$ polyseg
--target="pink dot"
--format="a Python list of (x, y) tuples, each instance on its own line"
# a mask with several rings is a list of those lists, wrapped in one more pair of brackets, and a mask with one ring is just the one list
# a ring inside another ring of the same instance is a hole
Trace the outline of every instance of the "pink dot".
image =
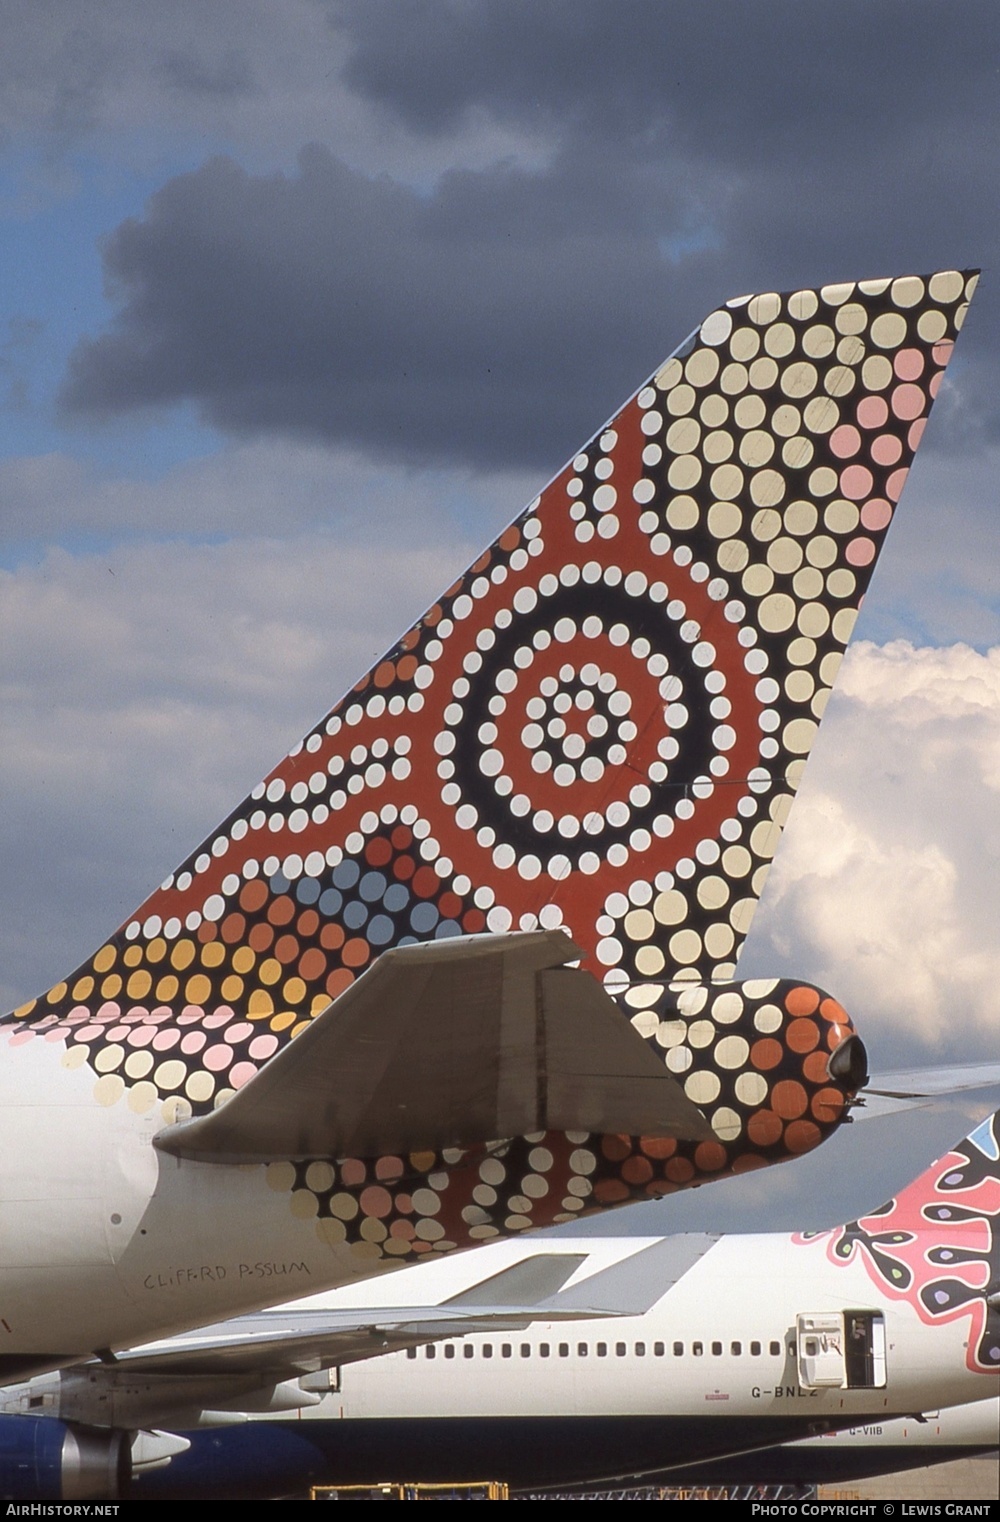
[(234, 1045), (247, 1039), (253, 1034), (255, 1027), (250, 1022), (244, 1022), (234, 1026), (230, 1026), (226, 1033), (226, 1039), (229, 1044)]
[(194, 1006), (186, 1006), (182, 1011), (178, 1017), (178, 1024), (183, 1025), (189, 1025), (200, 1021), (203, 1017), (204, 1012), (200, 1007)]
[(202, 1030), (187, 1031), (181, 1041), (181, 1051), (187, 1056), (199, 1052), (208, 1039)]
[(848, 544), (846, 551), (846, 558), (850, 564), (858, 566), (868, 565), (873, 561), (875, 554), (875, 547), (872, 541), (864, 537), (857, 537)]
[(204, 1053), (202, 1058), (203, 1064), (208, 1071), (220, 1072), (228, 1068), (232, 1062), (234, 1054), (231, 1047), (225, 1044), (218, 1044), (207, 1049)]
[(239, 1089), (254, 1076), (257, 1070), (251, 1062), (243, 1061), (233, 1067), (228, 1076), (228, 1085), (235, 1089)]
[(860, 402), (857, 409), (857, 420), (860, 426), (869, 429), (879, 428), (883, 426), (888, 416), (888, 407), (883, 397), (879, 396), (865, 396)]
[(935, 364), (943, 368), (949, 361), (954, 345), (954, 340), (944, 340), (934, 345), (932, 352), (932, 356)]
[(343, 1184), (348, 1187), (354, 1187), (365, 1182), (367, 1174), (367, 1170), (363, 1161), (354, 1158), (344, 1159), (341, 1165), (341, 1176)]
[(154, 1025), (161, 1025), (168, 1021), (172, 1021), (174, 1017), (174, 1012), (168, 1007), (161, 1005), (145, 1016), (146, 1021)]
[(79, 1028), (75, 1031), (75, 1038), (77, 1042), (84, 1043), (89, 1043), (96, 1040), (104, 1035), (103, 1027), (97, 1024)]
[(219, 1008), (212, 1013), (204, 1017), (204, 1024), (207, 1029), (214, 1029), (223, 1026), (232, 1018), (232, 1011), (224, 1008)]
[(847, 423), (834, 429), (830, 436), (830, 447), (833, 453), (839, 458), (852, 458), (859, 452), (861, 440), (857, 429)]
[(152, 1043), (154, 1050), (163, 1052), (172, 1049), (180, 1040), (180, 1032), (175, 1028), (168, 1028), (155, 1031)]
[(392, 1209), (392, 1197), (386, 1189), (379, 1185), (370, 1185), (361, 1192), (359, 1202), (362, 1213), (367, 1216), (384, 1217), (390, 1214)]
[(880, 498), (873, 498), (865, 504), (861, 512), (861, 520), (864, 527), (873, 532), (885, 528), (892, 518), (892, 508), (888, 502)]
[(872, 489), (873, 481), (871, 473), (866, 467), (856, 464), (847, 467), (842, 473), (840, 479), (841, 493), (850, 500), (858, 501), (868, 496)]
[(916, 381), (924, 371), (924, 357), (919, 349), (909, 348), (900, 350), (897, 354), (894, 363), (895, 372), (898, 378), (905, 381)]
[(886, 486), (886, 492), (891, 501), (897, 501), (902, 492), (908, 473), (908, 467), (903, 467), (893, 472), (888, 479)]
[(943, 377), (943, 372), (939, 372), (931, 377), (928, 388), (930, 396), (933, 400), (937, 396)]
[(108, 1040), (114, 1042), (121, 1042), (128, 1036), (130, 1028), (127, 1025), (121, 1024), (108, 1030), (107, 1035)]
[(155, 1028), (149, 1025), (143, 1025), (131, 1029), (127, 1038), (127, 1043), (130, 1047), (137, 1048), (145, 1047), (151, 1043), (156, 1033)]
[(111, 1000), (102, 1004), (98, 1010), (94, 1018), (103, 1022), (120, 1020), (122, 1013), (120, 1006)]
[(925, 399), (922, 388), (914, 384), (904, 384), (895, 388), (892, 394), (891, 403), (894, 414), (902, 420), (911, 420), (920, 416), (924, 409)]
[(21, 1028), (8, 1040), (11, 1047), (23, 1045), (35, 1038), (35, 1033), (33, 1029), (29, 1028)]
[(91, 1019), (90, 1011), (84, 1006), (76, 1006), (66, 1018), (69, 1025), (78, 1025), (82, 1022), (87, 1022)]
[(67, 1034), (66, 1029), (57, 1028), (46, 1031), (44, 1038), (47, 1042), (62, 1041)]
[(908, 432), (907, 442), (910, 449), (914, 452), (919, 445), (926, 427), (927, 420), (924, 416), (916, 420), (912, 423)]
[(146, 1008), (134, 1007), (123, 1017), (125, 1023), (131, 1025), (143, 1022), (147, 1019), (149, 1012)]
[(266, 1061), (279, 1046), (278, 1037), (272, 1034), (257, 1036), (249, 1045), (249, 1056), (257, 1061)]
[(899, 459), (902, 453), (902, 444), (898, 437), (892, 434), (882, 434), (874, 439), (871, 446), (871, 454), (874, 461), (878, 464), (884, 466), (894, 465)]

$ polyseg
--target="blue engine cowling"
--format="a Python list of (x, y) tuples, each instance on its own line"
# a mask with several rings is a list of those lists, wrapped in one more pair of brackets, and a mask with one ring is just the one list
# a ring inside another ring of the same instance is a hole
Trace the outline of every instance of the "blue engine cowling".
[(119, 1430), (90, 1428), (50, 1418), (19, 1416), (0, 1416), (0, 1496), (7, 1500), (61, 1500), (116, 1499), (128, 1494), (131, 1473), (131, 1453), (128, 1433)]

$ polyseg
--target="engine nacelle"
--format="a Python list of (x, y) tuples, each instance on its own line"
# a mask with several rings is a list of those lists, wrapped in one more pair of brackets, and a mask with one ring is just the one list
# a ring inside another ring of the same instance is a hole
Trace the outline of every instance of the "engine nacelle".
[(68, 1500), (115, 1499), (127, 1494), (133, 1468), (128, 1434), (119, 1430), (90, 1428), (53, 1419), (26, 1416), (0, 1416), (0, 1495), (7, 1500)]

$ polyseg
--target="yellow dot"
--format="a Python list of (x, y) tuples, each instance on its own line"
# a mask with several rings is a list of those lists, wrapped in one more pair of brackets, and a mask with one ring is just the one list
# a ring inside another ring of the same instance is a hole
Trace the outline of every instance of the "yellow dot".
[(131, 998), (138, 999), (144, 998), (148, 993), (152, 985), (152, 976), (147, 970), (141, 969), (132, 973), (128, 980), (127, 987), (128, 994)]
[(302, 979), (296, 976), (286, 982), (283, 989), (283, 995), (285, 1002), (291, 1005), (300, 1005), (307, 995), (306, 985)]
[(273, 1012), (274, 1006), (271, 997), (264, 990), (254, 989), (250, 996), (248, 1007), (248, 1014), (251, 1019), (258, 1019), (270, 1016)]
[(214, 968), (220, 966), (226, 959), (226, 945), (219, 941), (205, 943), (202, 947), (200, 957), (202, 964), (207, 967)]
[(75, 1001), (83, 1001), (89, 998), (93, 992), (94, 988), (94, 979), (90, 976), (85, 976), (77, 980), (72, 991), (72, 996)]
[(294, 1039), (300, 1035), (305, 1030), (309, 1028), (312, 1020), (301, 1020), (291, 1029), (291, 1038)]
[(275, 958), (268, 958), (259, 965), (258, 974), (260, 981), (267, 985), (272, 985), (278, 982), (282, 975), (283, 970), (281, 965)]
[(46, 997), (49, 1004), (56, 1004), (61, 1002), (66, 996), (68, 990), (66, 982), (60, 982), (49, 991)]
[(242, 995), (244, 988), (243, 978), (231, 975), (225, 978), (221, 986), (221, 994), (224, 1001), (231, 1004), (236, 1002)]
[(134, 968), (140, 965), (143, 960), (143, 947), (136, 944), (132, 944), (126, 948), (123, 954), (123, 960), (126, 966)]
[(234, 953), (232, 960), (233, 971), (243, 976), (254, 968), (256, 960), (255, 952), (248, 946), (243, 945), (237, 948)]
[(195, 944), (189, 939), (185, 938), (180, 940), (174, 945), (170, 958), (172, 966), (178, 971), (182, 971), (190, 965), (195, 955)]
[(168, 1003), (176, 998), (179, 986), (178, 979), (172, 975), (167, 975), (159, 980), (156, 989), (156, 999), (162, 1003)]
[(161, 961), (166, 953), (167, 945), (165, 940), (161, 937), (157, 937), (150, 942), (146, 949), (146, 960), (151, 963), (155, 964)]
[(204, 1005), (211, 998), (211, 983), (208, 977), (203, 974), (197, 974), (188, 979), (185, 988), (185, 999), (188, 1004), (197, 1005)]
[(122, 987), (122, 978), (117, 974), (112, 974), (104, 979), (101, 986), (101, 994), (106, 999), (113, 999), (118, 995)]
[(275, 1031), (282, 1031), (286, 1029), (295, 1022), (296, 1018), (295, 1014), (290, 1011), (282, 1011), (274, 1016), (270, 1021), (270, 1028)]
[(33, 999), (15, 1009), (15, 1017), (22, 1019), (34, 1011), (38, 1000)]
[(103, 973), (107, 971), (114, 965), (117, 955), (116, 948), (109, 944), (101, 948), (93, 959), (93, 965), (96, 972)]

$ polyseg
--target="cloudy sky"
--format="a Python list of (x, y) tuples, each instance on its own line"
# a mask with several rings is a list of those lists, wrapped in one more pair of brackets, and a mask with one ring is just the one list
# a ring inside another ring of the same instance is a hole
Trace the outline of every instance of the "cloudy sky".
[[(830, 987), (852, 1010), (878, 1066), (995, 1056), (1000, 1018), (1000, 947), (995, 912), (1000, 835), (1000, 258), (1000, 21), (994, 3), (845, 0), (828, 8), (781, 0), (530, 0), (257, 0), (6, 0), (0, 71), (0, 200), (7, 279), (0, 302), (0, 645), (2, 664), (0, 982), (7, 1006), (48, 986), (96, 946), (712, 307), (736, 293), (977, 264), (985, 273), (875, 580), (746, 953), (745, 971), (798, 974)], [(860, 1209), (965, 1129), (965, 1108), (839, 1138), (827, 1152), (713, 1203), (711, 1191), (685, 1205), (693, 1219), (797, 1221), (817, 1196)], [(638, 1213), (635, 1230), (665, 1229), (680, 1213), (658, 1204)]]

